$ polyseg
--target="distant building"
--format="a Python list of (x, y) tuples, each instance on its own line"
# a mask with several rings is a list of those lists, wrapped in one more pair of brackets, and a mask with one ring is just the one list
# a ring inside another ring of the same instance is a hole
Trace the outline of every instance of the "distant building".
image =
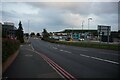
[(0, 21), (0, 39), (2, 35), (2, 23)]
[(14, 25), (14, 23), (8, 22), (4, 22), (2, 25), (2, 37), (5, 38), (15, 38), (16, 37), (16, 33), (17, 29)]
[(120, 42), (120, 30), (118, 31), (112, 31), (110, 37), (111, 39), (112, 37), (112, 42)]
[(81, 38), (88, 39), (88, 38), (91, 39), (96, 39), (98, 35), (97, 30), (78, 30), (66, 29), (66, 30), (58, 32), (54, 32), (54, 35), (59, 36), (61, 39), (61, 37), (64, 38), (71, 38), (75, 40), (77, 40)]

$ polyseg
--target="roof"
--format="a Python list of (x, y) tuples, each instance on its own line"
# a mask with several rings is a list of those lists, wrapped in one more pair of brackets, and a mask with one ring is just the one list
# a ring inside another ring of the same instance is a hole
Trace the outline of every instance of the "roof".
[(75, 30), (69, 29), (65, 29), (64, 31), (56, 32), (57, 33), (67, 33), (74, 32), (72, 33), (76, 32), (74, 33), (86, 32), (97, 32), (97, 30), (81, 30), (75, 29), (77, 30), (73, 29)]

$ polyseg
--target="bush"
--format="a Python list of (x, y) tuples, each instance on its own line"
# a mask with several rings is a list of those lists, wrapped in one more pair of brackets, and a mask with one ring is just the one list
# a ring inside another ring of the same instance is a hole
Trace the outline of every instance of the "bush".
[(2, 62), (3, 62), (11, 55), (17, 51), (20, 45), (20, 42), (18, 40), (6, 39), (2, 39)]

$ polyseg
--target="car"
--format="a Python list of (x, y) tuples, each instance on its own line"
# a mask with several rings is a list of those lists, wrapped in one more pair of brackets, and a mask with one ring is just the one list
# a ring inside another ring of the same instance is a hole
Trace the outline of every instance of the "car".
[(79, 38), (78, 40), (80, 41), (84, 41), (84, 38)]

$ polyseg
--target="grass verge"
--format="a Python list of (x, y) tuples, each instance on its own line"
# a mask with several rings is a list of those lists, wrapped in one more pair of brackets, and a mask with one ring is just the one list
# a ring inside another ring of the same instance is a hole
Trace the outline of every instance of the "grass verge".
[(104, 49), (113, 50), (120, 51), (120, 45), (116, 44), (108, 44), (102, 43), (88, 42), (69, 42), (63, 41), (59, 41), (52, 39), (46, 39), (48, 40), (44, 40), (52, 43), (54, 43), (61, 44), (73, 46), (82, 47), (93, 48)]

